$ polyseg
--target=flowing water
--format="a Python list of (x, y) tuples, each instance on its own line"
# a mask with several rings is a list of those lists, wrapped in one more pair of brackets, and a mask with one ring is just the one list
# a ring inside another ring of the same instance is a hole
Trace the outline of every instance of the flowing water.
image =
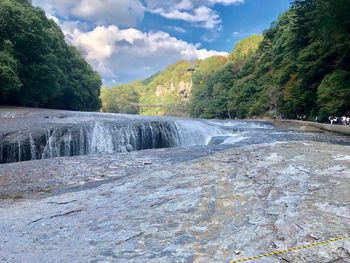
[[(265, 122), (221, 121), (199, 120), (176, 118), (150, 118), (137, 116), (110, 114), (86, 113), (77, 113), (73, 116), (55, 117), (46, 117), (46, 122), (40, 124), (44, 127), (47, 121), (50, 125), (46, 128), (36, 129), (31, 127), (10, 133), (0, 134), (0, 163), (7, 163), (30, 160), (67, 156), (116, 153), (148, 149), (178, 147), (189, 147), (201, 145), (209, 147), (221, 145), (223, 147), (239, 146), (256, 143), (268, 143), (282, 141), (312, 140), (346, 144), (350, 144), (349, 137), (328, 134), (295, 132), (277, 129), (269, 123)], [(32, 125), (33, 120), (41, 119), (37, 116), (32, 120), (28, 122)]]

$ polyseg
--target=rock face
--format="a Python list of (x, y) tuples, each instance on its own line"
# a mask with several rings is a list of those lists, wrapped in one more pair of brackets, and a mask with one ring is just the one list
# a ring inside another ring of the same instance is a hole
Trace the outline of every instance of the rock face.
[[(224, 150), (207, 147), (183, 149), (179, 148), (143, 151), (113, 155), (60, 158), (0, 165), (0, 189), (1, 193), (0, 210), (0, 260), (4, 262), (204, 262), (222, 262), (350, 234), (350, 147), (326, 143), (308, 142), (287, 142), (253, 145)], [(269, 257), (255, 262), (350, 262), (350, 240), (344, 240), (325, 245), (284, 254), (279, 257)]]
[(169, 86), (159, 85), (156, 86), (155, 96), (156, 95), (157, 97), (168, 96), (166, 95), (176, 94), (178, 98), (182, 101), (188, 101), (190, 96), (193, 85), (192, 80), (186, 81), (181, 80), (178, 84), (172, 82), (171, 81)]

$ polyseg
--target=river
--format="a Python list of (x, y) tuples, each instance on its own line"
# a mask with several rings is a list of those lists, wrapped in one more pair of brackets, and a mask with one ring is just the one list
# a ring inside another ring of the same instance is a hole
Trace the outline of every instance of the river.
[(161, 148), (221, 145), (224, 148), (236, 146), (283, 141), (295, 141), (306, 140), (337, 143), (346, 145), (350, 144), (349, 137), (325, 133), (317, 133), (298, 131), (293, 131), (276, 127), (271, 122), (205, 120), (168, 117), (148, 117), (133, 115), (77, 112), (20, 108), (1, 108), (0, 113), (0, 163), (8, 163), (58, 157), (84, 155), (107, 154), (149, 149)]

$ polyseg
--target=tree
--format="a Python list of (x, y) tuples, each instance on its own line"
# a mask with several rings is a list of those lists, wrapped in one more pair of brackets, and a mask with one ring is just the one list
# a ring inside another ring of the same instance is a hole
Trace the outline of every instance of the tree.
[(320, 117), (326, 117), (331, 115), (335, 116), (339, 116), (347, 114), (350, 114), (350, 76), (349, 72), (342, 70), (337, 70), (331, 74), (327, 75), (323, 80), (317, 91), (317, 102), (320, 108), (319, 113)]
[[(101, 84), (101, 80), (97, 73), (87, 64), (76, 49), (67, 45), (61, 30), (55, 22), (46, 18), (45, 13), (39, 8), (33, 7), (30, 1), (24, 0), (1, 0), (0, 5), (0, 51), (2, 55), (0, 67), (4, 76), (1, 80), (3, 83), (2, 87), (6, 87), (6, 95), (1, 96), (0, 103), (17, 105), (82, 110), (98, 110), (100, 106), (99, 95)], [(5, 43), (11, 43), (12, 47), (10, 52)]]
[(263, 35), (255, 35), (255, 34), (242, 40), (238, 42), (229, 57), (231, 61), (232, 60), (236, 62), (243, 62), (255, 53), (259, 47), (259, 45), (263, 39)]
[(14, 58), (12, 53), (13, 51), (12, 47), (12, 43), (9, 41), (5, 41), (7, 42), (3, 43), (4, 46), (0, 52), (0, 94), (1, 98), (6, 98), (9, 93), (11, 92), (19, 89), (21, 85), (21, 83), (18, 76), (18, 67), (16, 59)]
[(103, 112), (110, 112), (130, 114), (139, 114), (139, 109), (140, 97), (141, 83), (137, 81), (131, 84), (118, 86), (113, 88), (102, 88), (101, 92), (102, 108)]

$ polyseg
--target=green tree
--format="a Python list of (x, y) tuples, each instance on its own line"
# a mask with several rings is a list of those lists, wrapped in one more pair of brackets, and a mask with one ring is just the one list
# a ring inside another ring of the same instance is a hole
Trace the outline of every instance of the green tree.
[(259, 47), (259, 45), (263, 39), (263, 35), (255, 35), (255, 34), (242, 40), (238, 42), (229, 57), (232, 60), (236, 62), (243, 62), (255, 53)]
[(21, 84), (21, 83), (18, 76), (18, 70), (17, 61), (13, 56), (12, 43), (8, 41), (2, 44), (4, 45), (4, 46), (0, 52), (0, 97), (3, 98), (7, 98), (7, 95), (11, 92), (19, 89)]
[(191, 116), (205, 118), (224, 118), (240, 116), (238, 109), (233, 102), (238, 98), (238, 94), (236, 91), (232, 92), (232, 87), (237, 79), (239, 79), (242, 71), (242, 67), (246, 68), (247, 60), (251, 59), (257, 50), (262, 39), (262, 36), (254, 35), (237, 43), (228, 60), (219, 59), (215, 61), (215, 57), (203, 61), (201, 66), (196, 70), (193, 76), (193, 88), (191, 100), (189, 107), (189, 112)]
[(317, 102), (319, 106), (319, 115), (324, 118), (331, 115), (336, 116), (340, 116), (346, 114), (350, 114), (350, 76), (349, 72), (342, 70), (337, 70), (331, 74), (327, 75), (323, 80), (317, 91)]
[[(0, 97), (0, 103), (28, 106), (46, 107), (78, 110), (98, 110), (100, 106), (99, 97), (101, 82), (100, 78), (84, 60), (78, 51), (74, 48), (67, 45), (64, 39), (64, 35), (58, 25), (54, 21), (47, 19), (44, 12), (39, 8), (31, 6), (31, 1), (23, 0), (0, 0), (0, 52), (2, 52), (2, 60), (0, 66), (4, 71), (11, 72), (6, 74), (7, 78), (11, 75), (17, 75), (17, 80), (11, 84), (4, 78), (0, 81), (8, 83), (3, 85), (7, 87), (14, 85), (16, 88), (7, 89), (6, 96)], [(5, 50), (5, 43), (12, 43), (12, 48), (11, 52)]]
[(113, 88), (102, 88), (101, 92), (102, 108), (103, 112), (110, 112), (130, 114), (138, 114), (139, 112), (140, 97), (139, 93), (141, 89), (141, 82), (138, 81), (131, 84), (118, 86)]

